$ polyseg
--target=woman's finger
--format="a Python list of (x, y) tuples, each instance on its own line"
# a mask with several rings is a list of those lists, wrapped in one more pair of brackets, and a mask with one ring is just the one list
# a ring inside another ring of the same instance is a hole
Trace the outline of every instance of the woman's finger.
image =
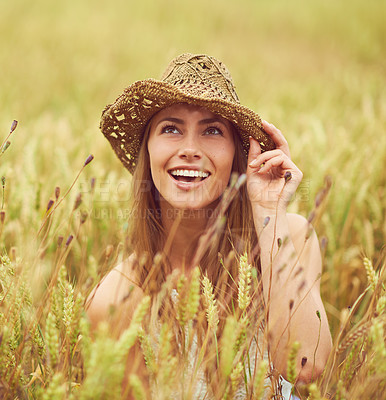
[(269, 159), (269, 160), (265, 162), (263, 166), (256, 172), (261, 173), (265, 173), (269, 172), (272, 168), (280, 168), (283, 172), (287, 170), (293, 169), (296, 167), (295, 166), (290, 159), (283, 154), (282, 154)]
[(248, 164), (257, 158), (261, 153), (261, 149), (260, 145), (257, 140), (249, 136), (249, 140), (250, 146), (248, 156)]
[(262, 120), (262, 124), (263, 128), (267, 134), (271, 137), (275, 144), (277, 148), (281, 150), (289, 157), (290, 157), (290, 152), (288, 144), (284, 136), (278, 128), (264, 120)]
[(271, 151), (263, 153), (250, 163), (249, 166), (251, 169), (251, 173), (254, 169), (254, 171), (260, 174), (268, 173), (273, 170), (277, 176), (284, 176), (286, 171), (290, 171), (293, 175), (297, 176), (301, 180), (303, 175), (296, 165), (285, 153), (278, 149), (276, 149)]
[(249, 166), (253, 168), (255, 167), (259, 167), (264, 163), (270, 159), (274, 157), (284, 155), (288, 158), (290, 158), (280, 149), (274, 149), (276, 150), (267, 151), (258, 155), (253, 159), (249, 162)]

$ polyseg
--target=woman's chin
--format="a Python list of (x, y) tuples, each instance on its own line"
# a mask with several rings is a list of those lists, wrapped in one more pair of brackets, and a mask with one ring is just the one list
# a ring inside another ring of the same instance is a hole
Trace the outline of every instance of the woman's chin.
[(216, 208), (218, 204), (218, 199), (212, 202), (208, 201), (204, 202), (190, 201), (173, 201), (167, 202), (167, 207), (163, 207), (163, 213), (166, 213), (170, 217), (180, 215), (184, 218), (195, 218), (193, 219), (202, 218), (211, 218), (214, 216)]

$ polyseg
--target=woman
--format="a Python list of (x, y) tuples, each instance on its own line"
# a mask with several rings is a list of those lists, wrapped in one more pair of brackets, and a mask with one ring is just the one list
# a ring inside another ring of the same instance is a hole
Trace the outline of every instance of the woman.
[[(301, 345), (296, 362), (299, 382), (309, 382), (321, 374), (329, 354), (331, 341), (326, 315), (320, 296), (319, 281), (321, 270), (321, 258), (317, 237), (303, 217), (287, 213), (287, 207), (302, 178), (302, 173), (291, 160), (287, 142), (279, 130), (239, 103), (229, 72), (222, 63), (211, 57), (203, 55), (182, 54), (170, 63), (161, 81), (150, 79), (134, 83), (111, 105), (106, 107), (102, 115), (101, 129), (125, 167), (133, 174), (133, 188), (131, 228), (130, 236), (133, 252), (130, 258), (110, 272), (94, 292), (89, 310), (90, 319), (94, 325), (107, 318), (111, 306), (117, 306), (130, 296), (127, 314), (131, 311), (144, 292), (154, 294), (173, 270), (183, 270), (187, 273), (198, 264), (215, 285), (220, 302), (229, 306), (233, 295), (231, 290), (237, 271), (231, 261), (227, 268), (222, 268), (219, 259), (235, 253), (237, 257), (246, 252), (250, 261), (259, 271), (262, 284), (271, 359), (276, 369), (285, 377), (289, 352), (294, 341)], [(246, 184), (241, 186), (236, 194), (228, 189), (232, 173), (246, 174)], [(152, 269), (155, 257), (161, 267)]]

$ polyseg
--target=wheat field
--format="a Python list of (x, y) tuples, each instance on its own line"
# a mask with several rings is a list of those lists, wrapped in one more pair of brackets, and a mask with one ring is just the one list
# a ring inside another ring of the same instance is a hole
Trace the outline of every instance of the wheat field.
[[(386, 378), (385, 315), (386, 159), (386, 24), (386, 2), (379, 0), (305, 1), (199, 0), (194, 3), (174, 0), (156, 1), (107, 0), (54, 2), (46, 0), (2, 0), (0, 10), (1, 85), (0, 90), (0, 164), (1, 186), (0, 244), (0, 397), (6, 399), (42, 399), (151, 398), (136, 371), (125, 375), (125, 354), (139, 342), (150, 373), (159, 383), (157, 399), (170, 399), (173, 388), (183, 378), (172, 370), (181, 361), (169, 343), (176, 326), (190, 338), (194, 337), (195, 321), (200, 319), (199, 300), (204, 295), (208, 319), (216, 310), (208, 283), (197, 273), (189, 284), (185, 276), (177, 278), (180, 298), (187, 300), (176, 306), (186, 317), (160, 321), (162, 328), (154, 346), (154, 332), (144, 329), (141, 322), (150, 318), (146, 299), (139, 307), (131, 325), (119, 339), (111, 337), (105, 325), (91, 335), (85, 313), (85, 300), (93, 285), (126, 254), (127, 198), (130, 180), (98, 129), (101, 110), (135, 80), (159, 76), (171, 58), (183, 52), (206, 53), (221, 59), (231, 71), (241, 101), (281, 129), (289, 142), (292, 157), (305, 175), (290, 208), (306, 217), (315, 210), (314, 225), (320, 239), (324, 260), (321, 288), (335, 346), (323, 376), (311, 385), (299, 389), (296, 395), (303, 399), (382, 399)], [(234, 344), (232, 353), (208, 339), (206, 351), (221, 355), (218, 383), (223, 388), (222, 397), (232, 399), (241, 376), (240, 353), (252, 330), (247, 315), (228, 315), (222, 337)], [(249, 398), (261, 399), (263, 382), (270, 365), (260, 361)], [(183, 398), (194, 399), (192, 387)]]

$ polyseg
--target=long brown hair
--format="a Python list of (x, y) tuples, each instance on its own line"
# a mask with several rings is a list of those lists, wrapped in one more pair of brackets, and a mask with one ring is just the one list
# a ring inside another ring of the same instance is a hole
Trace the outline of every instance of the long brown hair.
[[(167, 238), (161, 220), (161, 213), (158, 200), (160, 196), (153, 182), (150, 167), (150, 161), (147, 146), (151, 125), (151, 121), (146, 127), (134, 174), (132, 180), (132, 189), (130, 202), (131, 212), (128, 233), (131, 251), (136, 255), (137, 260), (136, 277), (140, 286), (147, 292), (153, 292), (160, 288), (170, 270), (166, 254), (162, 254)], [(210, 278), (219, 295), (227, 293), (228, 302), (231, 295), (230, 287), (234, 287), (234, 280), (237, 274), (238, 264), (235, 259), (238, 255), (247, 251), (251, 255), (257, 250), (257, 238), (253, 223), (252, 211), (247, 194), (246, 185), (242, 185), (234, 196), (225, 213), (226, 221), (221, 230), (217, 230), (210, 239), (211, 244), (199, 257), (198, 264), (203, 272)], [(232, 124), (235, 147), (235, 154), (232, 169), (232, 175), (240, 175), (246, 173), (247, 163), (247, 158), (242, 146), (239, 135), (236, 129)], [(198, 237), (192, 243), (191, 255), (193, 260), (197, 247)], [(255, 264), (253, 259), (249, 260)]]

